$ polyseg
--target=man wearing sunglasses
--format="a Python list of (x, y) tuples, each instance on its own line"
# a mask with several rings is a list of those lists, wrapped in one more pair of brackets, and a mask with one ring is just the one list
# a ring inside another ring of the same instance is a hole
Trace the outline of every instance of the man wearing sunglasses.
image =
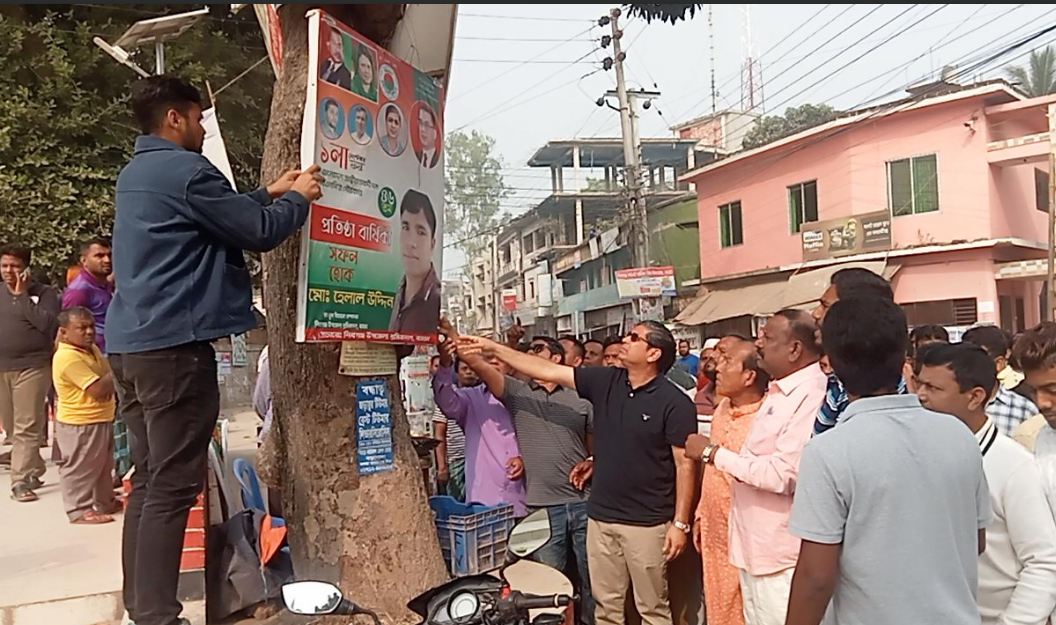
[(572, 367), (517, 351), (480, 337), (460, 337), (458, 344), (459, 355), (465, 358), (487, 351), (534, 380), (571, 388), (593, 405), (595, 463), (587, 510), (588, 521), (587, 536), (589, 568), (597, 624), (623, 625), (624, 607), (628, 587), (632, 585), (635, 603), (645, 625), (671, 624), (672, 620), (666, 573), (668, 564), (686, 550), (692, 518), (697, 467), (682, 453), (686, 438), (697, 428), (692, 401), (663, 375), (675, 363), (676, 343), (669, 330), (659, 322), (647, 321), (635, 326), (623, 339), (619, 367)]
[[(525, 381), (503, 374), (478, 355), (469, 355), (463, 360), (475, 370), (492, 394), (504, 404), (513, 418), (521, 455), (517, 460), (523, 468), (526, 490), (526, 503), (530, 511), (541, 508), (548, 509), (551, 531), (551, 540), (532, 556), (537, 561), (563, 571), (568, 563), (568, 552), (573, 553), (581, 582), (580, 623), (586, 625), (594, 624), (594, 611), (587, 560), (587, 483), (593, 472), (593, 459), (591, 455), (592, 405), (571, 389), (552, 382), (530, 378)], [(536, 335), (529, 343), (527, 353), (541, 362), (562, 365), (569, 361), (562, 341)]]

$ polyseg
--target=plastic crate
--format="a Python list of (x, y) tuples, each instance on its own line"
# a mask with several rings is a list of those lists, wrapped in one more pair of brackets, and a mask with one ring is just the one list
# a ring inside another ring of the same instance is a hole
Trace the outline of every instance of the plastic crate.
[(475, 575), (499, 568), (505, 561), (508, 535), (514, 524), (513, 505), (486, 506), (478, 504), (464, 504), (449, 496), (434, 496), (429, 499), (430, 506), (435, 514), (435, 521), (442, 553), (452, 575), (457, 576)]
[(127, 427), (121, 419), (116, 418), (113, 425), (114, 437), (114, 453), (115, 467), (117, 475), (124, 475), (131, 467), (130, 442)]

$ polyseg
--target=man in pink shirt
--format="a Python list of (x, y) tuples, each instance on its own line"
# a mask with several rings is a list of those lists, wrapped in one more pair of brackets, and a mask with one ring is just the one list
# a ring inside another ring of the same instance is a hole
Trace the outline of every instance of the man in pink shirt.
[(781, 310), (768, 321), (756, 342), (763, 369), (773, 378), (740, 454), (714, 445), (704, 437), (693, 437), (687, 442), (686, 453), (734, 477), (730, 518), (730, 562), (739, 569), (746, 625), (783, 625), (786, 615), (790, 587), (801, 541), (788, 532), (788, 526), (801, 453), (811, 436), (814, 421), (825, 395), (827, 377), (819, 367), (820, 349), (816, 341), (816, 325), (808, 312), (796, 310)]

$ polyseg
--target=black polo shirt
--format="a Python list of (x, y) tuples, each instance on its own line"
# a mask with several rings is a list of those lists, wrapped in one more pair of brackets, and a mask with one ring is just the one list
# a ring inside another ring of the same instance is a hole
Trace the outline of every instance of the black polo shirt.
[(675, 511), (675, 484), (676, 474), (672, 446), (683, 447), (688, 435), (697, 431), (695, 406), (684, 392), (662, 375), (639, 388), (631, 389), (626, 370), (621, 368), (582, 367), (575, 370), (576, 389), (583, 398), (590, 401), (594, 408), (594, 446), (595, 466), (587, 515), (596, 521), (642, 526), (655, 526), (673, 520)]

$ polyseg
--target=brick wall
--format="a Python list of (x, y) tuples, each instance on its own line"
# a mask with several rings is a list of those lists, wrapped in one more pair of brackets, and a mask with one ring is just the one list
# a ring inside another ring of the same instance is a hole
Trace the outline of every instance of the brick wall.
[(198, 497), (193, 508), (191, 509), (185, 533), (180, 569), (181, 574), (187, 572), (200, 571), (204, 572), (206, 559), (205, 552), (207, 517), (206, 509), (204, 503), (204, 491)]
[[(208, 521), (208, 515), (205, 503), (206, 489), (202, 490), (190, 512), (185, 530), (183, 548), (181, 556), (178, 594), (180, 601), (204, 600), (206, 585), (206, 549)], [(124, 484), (127, 506), (127, 494), (131, 492), (131, 481), (126, 478)]]

